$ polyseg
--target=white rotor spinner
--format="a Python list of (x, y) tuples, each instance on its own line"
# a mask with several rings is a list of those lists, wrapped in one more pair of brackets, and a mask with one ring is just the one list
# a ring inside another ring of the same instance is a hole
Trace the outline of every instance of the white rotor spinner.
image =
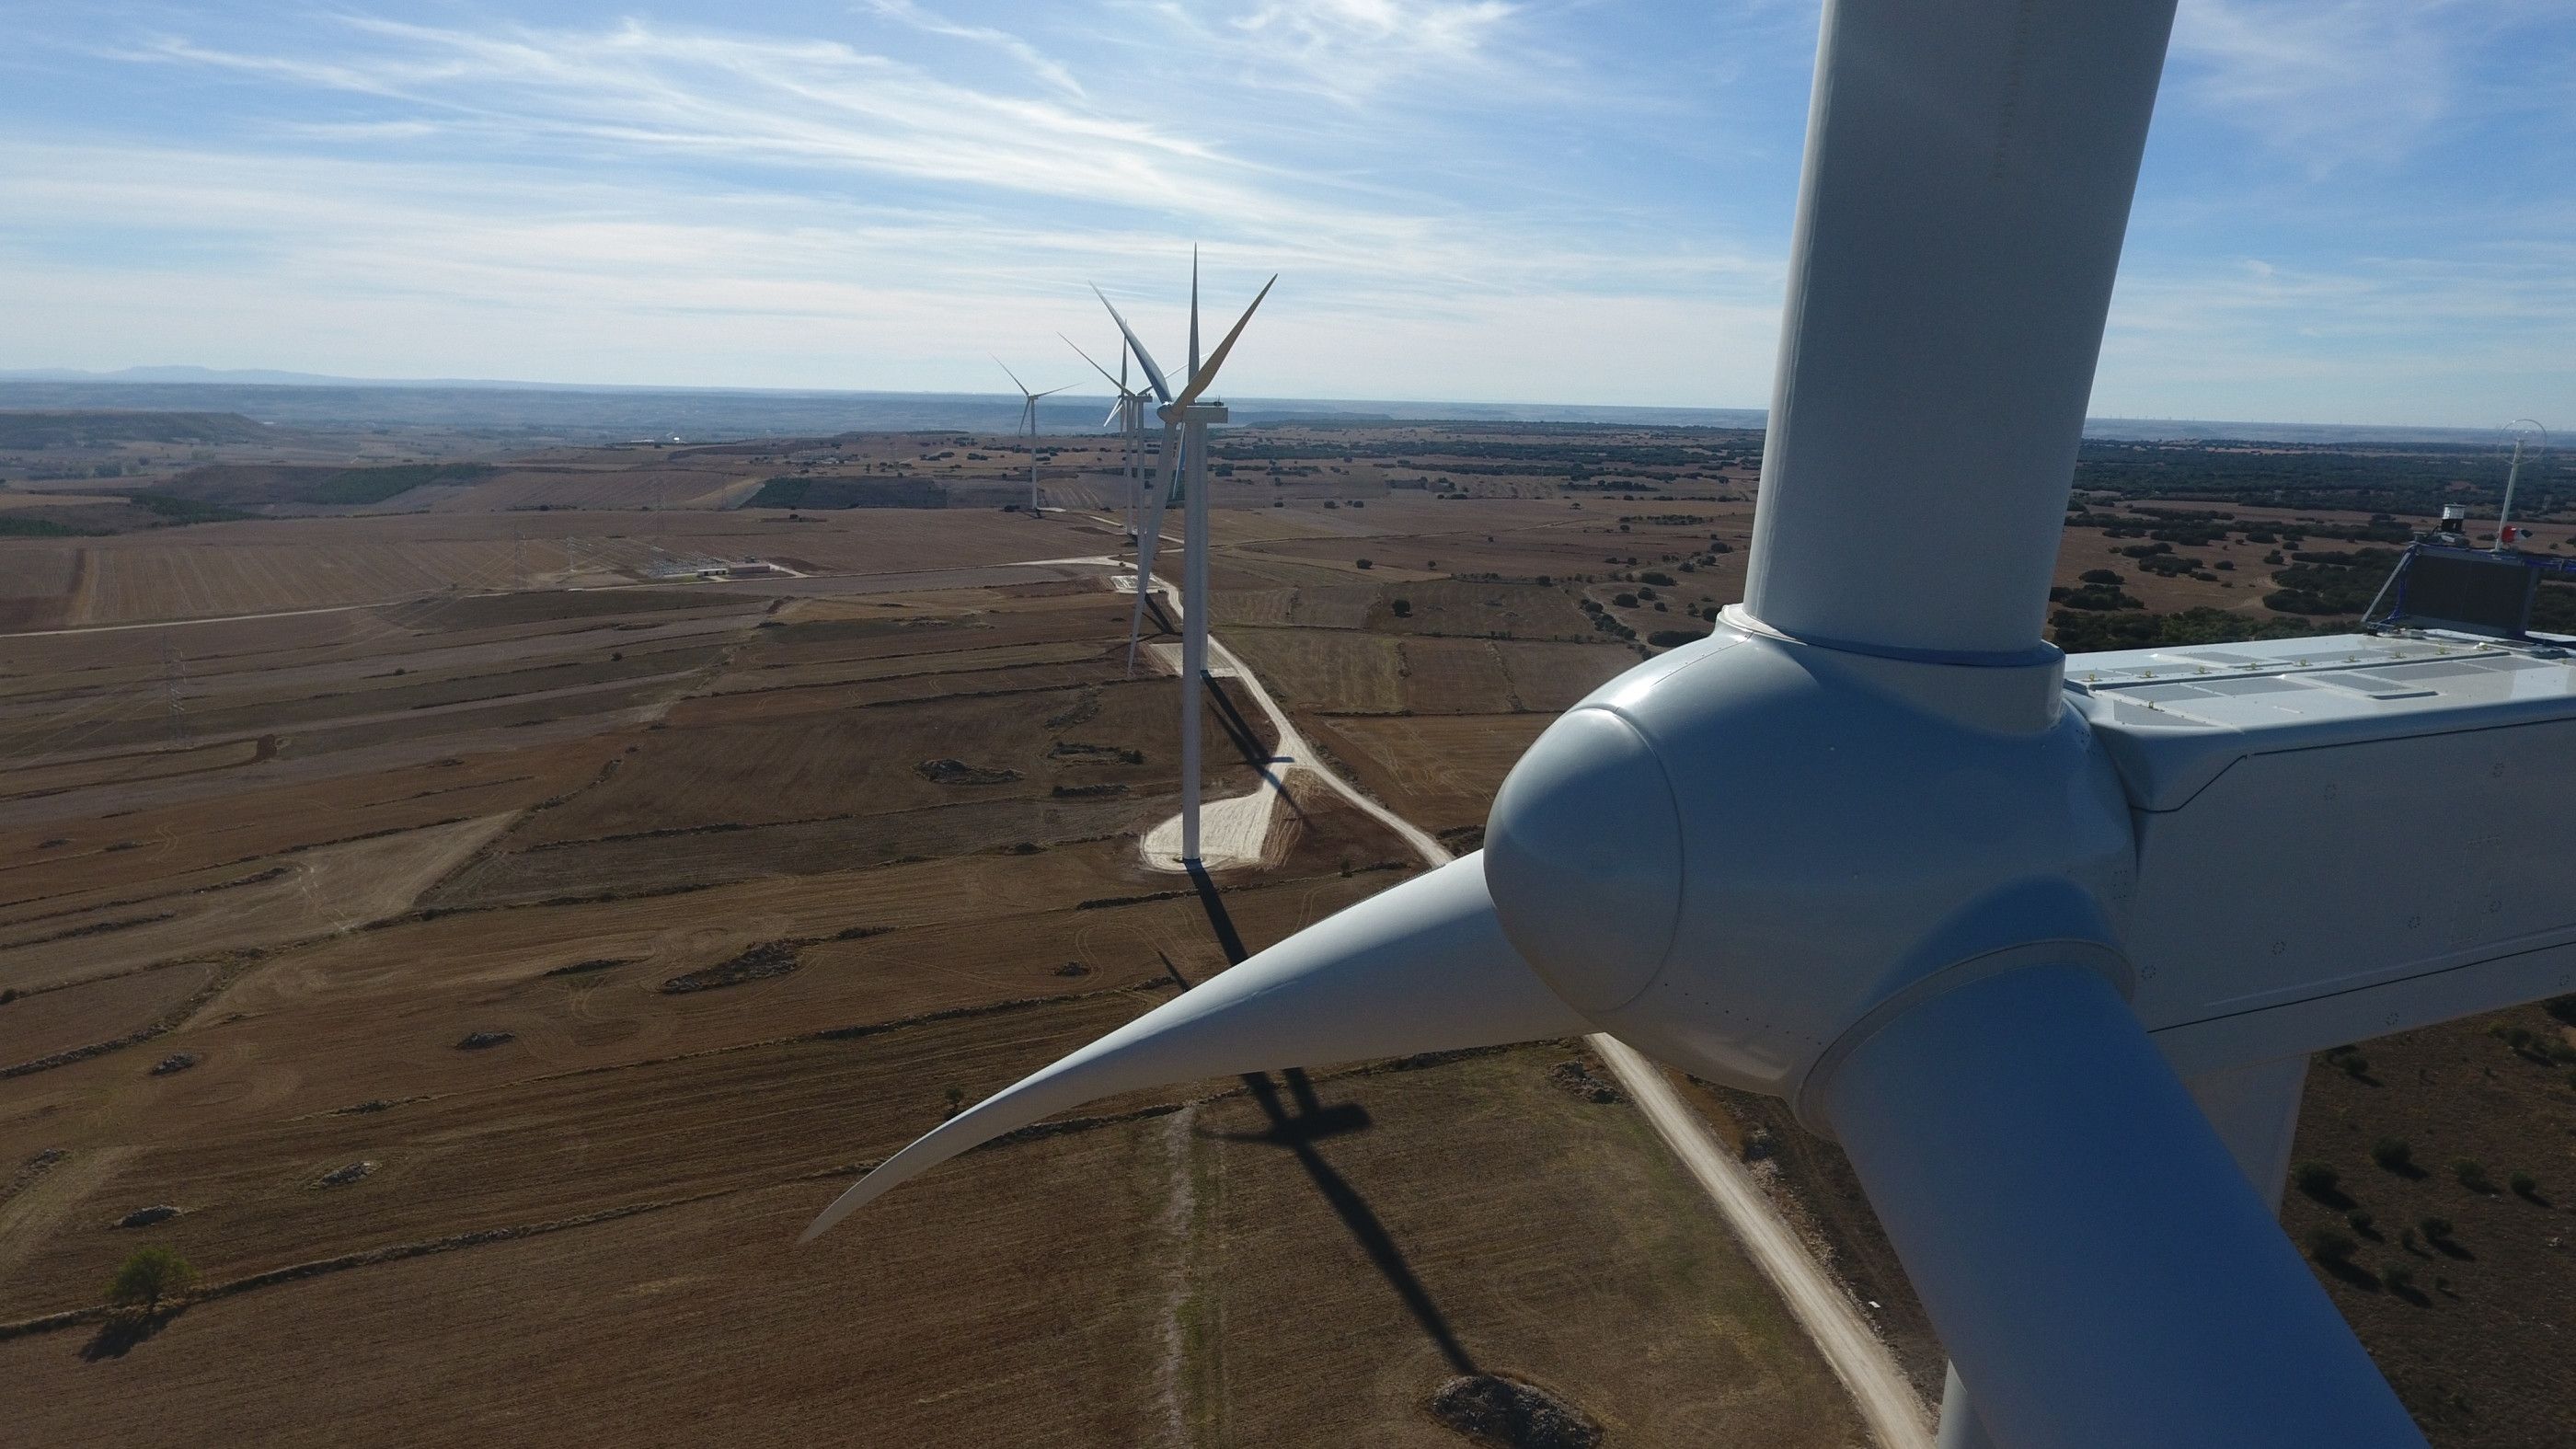
[(1581, 703), (1537, 740), (1498, 793), (1486, 834), (1486, 867), (1505, 933), (1550, 987), (1604, 1029), (1711, 1080), (1792, 1100), (1812, 1122), (1810, 1077), (1891, 1002), (1916, 1000), (1932, 978), (2034, 952), (2098, 967), (2127, 996), (2130, 975), (2113, 942), (2136, 871), (2125, 793), (2083, 719), (2061, 707), (2060, 659), (2019, 667), (1970, 667), (1889, 660), (1788, 642), (1737, 616), (1707, 638), (1629, 673)]

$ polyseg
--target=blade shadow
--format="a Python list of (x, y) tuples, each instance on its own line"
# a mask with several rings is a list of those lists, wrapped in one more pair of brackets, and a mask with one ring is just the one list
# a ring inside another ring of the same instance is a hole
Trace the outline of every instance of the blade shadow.
[[(1395, 1240), (1361, 1194), (1322, 1157), (1315, 1144), (1322, 1139), (1366, 1130), (1373, 1124), (1364, 1107), (1356, 1103), (1324, 1105), (1302, 1068), (1289, 1068), (1281, 1073), (1292, 1110), (1281, 1102), (1280, 1086), (1265, 1072), (1247, 1073), (1240, 1078), (1269, 1125), (1264, 1132), (1207, 1134), (1223, 1141), (1264, 1143), (1289, 1149), (1324, 1199), (1456, 1374), (1471, 1375), (1481, 1373)], [(1249, 955), (1215, 885), (1203, 868), (1193, 865), (1189, 872), (1209, 921), (1230, 964), (1239, 964)], [(1190, 985), (1166, 957), (1164, 964), (1184, 990)]]

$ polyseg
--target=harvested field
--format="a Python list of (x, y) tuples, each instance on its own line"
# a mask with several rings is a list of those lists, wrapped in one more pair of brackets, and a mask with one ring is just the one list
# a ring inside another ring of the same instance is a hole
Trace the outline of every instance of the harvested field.
[(1494, 645), (1484, 640), (1408, 638), (1399, 645), (1404, 671), (1404, 708), (1418, 714), (1471, 714), (1511, 712), (1518, 706), (1504, 664)]
[[(1461, 1442), (1422, 1411), (1433, 1389), (1460, 1372), (1502, 1372), (1549, 1386), (1607, 1427), (1610, 1442), (1843, 1446), (1861, 1441), (1855, 1415), (1762, 1281), (1733, 1251), (1714, 1210), (1659, 1153), (1633, 1112), (1572, 1100), (1545, 1077), (1562, 1048), (1532, 1047), (1429, 1068), (1323, 1080), (1320, 1098), (1367, 1108), (1367, 1131), (1324, 1139), (1302, 1153), (1262, 1139), (1271, 1119), (1242, 1097), (1202, 1109), (1185, 1136), (1195, 1185), (1190, 1322), (1205, 1339), (1183, 1382), (1192, 1419), (1240, 1443), (1365, 1442), (1443, 1449)], [(1429, 1317), (1406, 1313), (1317, 1189), (1319, 1172), (1344, 1185), (1392, 1239), (1405, 1269), (1419, 1282)], [(1636, 1324), (1658, 1324), (1659, 1352), (1634, 1354)], [(1281, 1325), (1331, 1322), (1329, 1347)], [(1546, 1266), (1514, 1250), (1532, 1240), (1551, 1244)], [(1721, 1331), (1695, 1315), (1714, 1304), (1728, 1321)]]
[(111, 786), (251, 764), (263, 756), (262, 740), (254, 738), (229, 740), (180, 748), (91, 757), (59, 764), (13, 770), (0, 777), (0, 798), (22, 798), (93, 786)]
[(218, 967), (206, 962), (187, 962), (160, 969), (129, 972), (21, 997), (0, 1008), (0, 1069), (127, 1036), (157, 1021), (215, 981)]
[(438, 908), (510, 905), (597, 894), (636, 894), (682, 885), (706, 885), (784, 874), (824, 874), (904, 861), (1102, 839), (1133, 832), (1174, 797), (1157, 799), (1014, 799), (969, 802), (765, 825), (720, 825), (609, 839), (567, 841), (487, 856), (448, 881), (423, 904)]
[(1226, 631), (1227, 645), (1259, 674), (1284, 707), (1299, 711), (1367, 713), (1394, 712), (1404, 707), (1405, 694), (1401, 654), (1395, 640), (1376, 635), (1309, 629), (1238, 629)]
[[(512, 838), (513, 847), (716, 825), (780, 823), (969, 803), (959, 787), (924, 777), (917, 767), (925, 760), (953, 758), (973, 767), (1017, 770), (1015, 783), (976, 788), (970, 799), (1049, 797), (1054, 786), (1121, 782), (1141, 788), (1168, 787), (1178, 748), (1169, 687), (1148, 681), (1102, 683), (1090, 695), (1071, 689), (1031, 695), (1018, 707), (999, 710), (977, 697), (892, 703), (841, 713), (762, 718), (751, 724), (708, 722), (651, 733), (611, 779), (572, 804), (540, 814)], [(1053, 748), (1065, 739), (1115, 740), (1143, 757), (1137, 764), (1115, 756), (1061, 756)], [(1050, 729), (1045, 721), (1088, 696), (1100, 700), (1099, 717), (1064, 731)]]
[(1430, 831), (1482, 825), (1502, 777), (1553, 717), (1541, 714), (1430, 716), (1380, 719), (1336, 717), (1311, 720), (1311, 731), (1318, 743), (1351, 770), (1363, 787), (1399, 814)]
[(13, 924), (0, 944), (0, 985), (24, 990), (95, 978), (164, 960), (248, 948), (352, 929), (407, 910), (419, 893), (500, 832), (512, 817), (497, 815), (314, 849), (266, 869), (245, 871), (237, 880), (135, 902), (120, 902)]
[(1512, 693), (1521, 708), (1552, 713), (1566, 709), (1637, 662), (1632, 650), (1614, 645), (1579, 645), (1505, 640), (1494, 645), (1510, 679)]

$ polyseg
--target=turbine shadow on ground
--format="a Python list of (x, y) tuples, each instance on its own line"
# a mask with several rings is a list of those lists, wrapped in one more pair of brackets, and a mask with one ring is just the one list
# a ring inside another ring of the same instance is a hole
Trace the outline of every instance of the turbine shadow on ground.
[[(1270, 1125), (1260, 1134), (1217, 1134), (1221, 1140), (1262, 1142), (1287, 1148), (1456, 1373), (1469, 1376), (1481, 1373), (1387, 1229), (1360, 1193), (1323, 1159), (1315, 1144), (1322, 1138), (1365, 1130), (1371, 1125), (1366, 1109), (1357, 1103), (1323, 1106), (1303, 1069), (1291, 1068), (1282, 1073), (1295, 1112), (1283, 1105), (1279, 1087), (1266, 1072), (1247, 1073), (1241, 1078)], [(1229, 964), (1240, 964), (1249, 955), (1208, 872), (1193, 863), (1188, 871)], [(1185, 990), (1191, 985), (1172, 967), (1173, 980)]]
[[(1307, 815), (1284, 787), (1284, 782), (1271, 767), (1287, 758), (1263, 749), (1249, 722), (1223, 688), (1214, 686), (1213, 679), (1207, 694), (1221, 717), (1221, 724), (1245, 763), (1256, 771), (1277, 793), (1282, 803), (1302, 822)], [(1222, 914), (1219, 906), (1212, 909), (1211, 915)]]

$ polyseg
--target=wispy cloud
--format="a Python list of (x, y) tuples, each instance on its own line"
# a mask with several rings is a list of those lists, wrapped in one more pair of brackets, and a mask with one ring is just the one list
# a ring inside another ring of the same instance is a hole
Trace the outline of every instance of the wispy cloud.
[[(2357, 164), (2400, 162), (2422, 149), (2441, 126), (2518, 105), (2514, 92), (2536, 90), (2563, 100), (2569, 95), (2564, 31), (2551, 38), (2538, 33), (2568, 18), (2558, 0), (2186, 0), (2176, 13), (2173, 74), (2188, 99), (2227, 115), (2275, 151), (2296, 155), (2315, 174)], [(2517, 37), (2538, 43), (2513, 65)]]
[(930, 11), (912, 0), (866, 0), (867, 8), (880, 17), (902, 23), (927, 34), (990, 46), (1008, 54), (1050, 85), (1078, 98), (1085, 94), (1084, 88), (1066, 65), (1050, 57), (1023, 37), (996, 27), (963, 24)]
[(1295, 69), (1325, 92), (1349, 101), (1365, 97), (1406, 76), (1434, 72), (1451, 82), (1491, 68), (1494, 51), (1522, 7), (1499, 0), (1266, 0), (1249, 13), (1231, 19), (1232, 28), (1269, 63)]
[[(1172, 328), (1189, 243), (1205, 243), (1212, 296), (1238, 301), (1272, 269), (1287, 273), (1239, 367), (1254, 392), (1743, 404), (1765, 395), (1819, 0), (1065, 0), (823, 0), (758, 12), (715, 0), (661, 0), (632, 20), (565, 20), (581, 7), (478, 5), (289, 14), (239, 0), (35, 8), (0, 61), (0, 366), (181, 360), (364, 373), (867, 386), (988, 387), (987, 347), (1011, 354), (1102, 321), (1081, 282), (1097, 279), (1155, 329)], [(2521, 377), (2560, 393), (2516, 410), (2575, 417), (2575, 194), (2558, 159), (2576, 144), (2576, 21), (2561, 0), (2185, 0), (2096, 397), (2105, 410), (2265, 412), (2432, 421), (2485, 416)]]

